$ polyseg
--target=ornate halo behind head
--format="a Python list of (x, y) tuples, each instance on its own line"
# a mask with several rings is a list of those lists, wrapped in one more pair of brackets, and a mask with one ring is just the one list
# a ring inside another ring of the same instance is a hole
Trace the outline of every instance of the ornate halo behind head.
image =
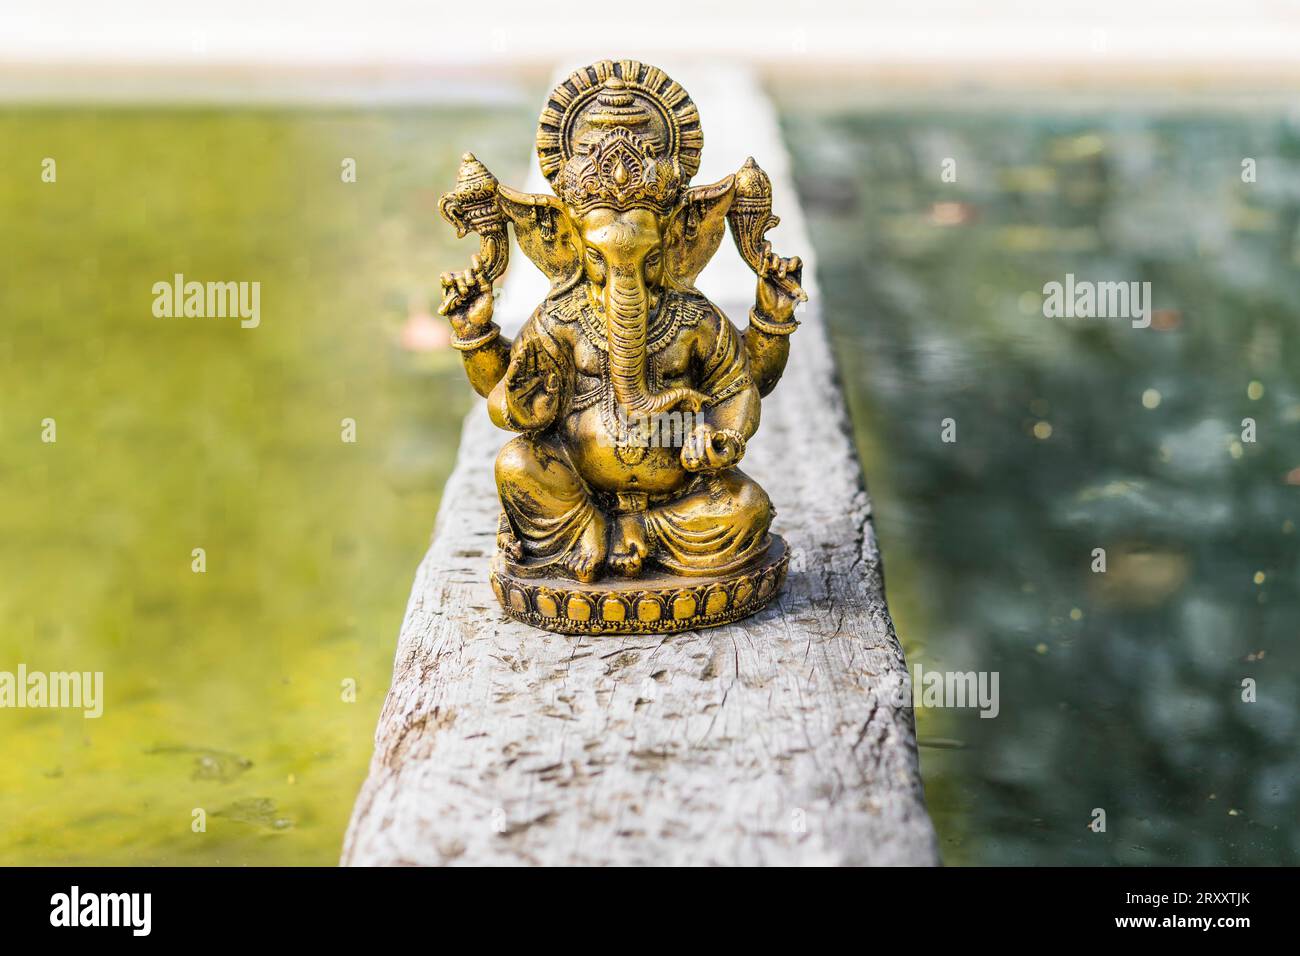
[(669, 161), (676, 160), (685, 184), (698, 171), (703, 140), (698, 111), (686, 91), (658, 68), (632, 60), (603, 60), (574, 72), (551, 92), (540, 118), (536, 141), (541, 170), (553, 186), (563, 166), (574, 156), (588, 153), (593, 145), (616, 127), (624, 127), (649, 144), (656, 155)]

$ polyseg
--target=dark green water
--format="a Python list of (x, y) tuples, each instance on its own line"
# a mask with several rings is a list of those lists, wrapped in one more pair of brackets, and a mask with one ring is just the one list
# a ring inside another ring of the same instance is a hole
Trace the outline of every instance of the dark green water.
[[(936, 108), (822, 111), (791, 103), (784, 122), (819, 255), (821, 284), (874, 498), (890, 598), (912, 667), (1000, 673), (1000, 714), (984, 720), (973, 710), (918, 710), (927, 794), (948, 863), (1195, 864), (1300, 863), (1300, 648), (1300, 539), (1300, 117), (1263, 109), (1232, 112), (1162, 111), (1122, 102), (1098, 113), (985, 109), (967, 102), (960, 113)], [(1040, 292), (1069, 273), (1091, 281), (1150, 281), (1157, 314), (1149, 330), (1120, 319), (1045, 319)], [(1244, 157), (1256, 160), (1257, 182), (1241, 181)], [(956, 442), (941, 442), (941, 422), (955, 420)], [(1090, 830), (1096, 807), (1106, 811), (1106, 832)], [(1092, 572), (1095, 548), (1106, 549), (1106, 572)], [(956, 159), (956, 182), (940, 179), (946, 158)], [(1246, 678), (1256, 681), (1256, 702), (1242, 701)], [(1242, 439), (1245, 418), (1255, 421), (1255, 441)]]

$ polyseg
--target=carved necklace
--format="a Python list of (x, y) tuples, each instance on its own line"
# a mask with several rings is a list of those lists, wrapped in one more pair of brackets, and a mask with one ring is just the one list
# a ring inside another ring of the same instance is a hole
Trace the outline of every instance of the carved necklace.
[[(706, 305), (672, 290), (661, 296), (654, 314), (649, 317), (646, 348), (649, 355), (660, 351), (673, 341), (681, 328), (697, 325), (707, 314)], [(603, 353), (608, 351), (607, 334), (603, 319), (587, 300), (585, 292), (580, 290), (555, 305), (556, 316), (564, 321), (576, 321), (590, 344)]]

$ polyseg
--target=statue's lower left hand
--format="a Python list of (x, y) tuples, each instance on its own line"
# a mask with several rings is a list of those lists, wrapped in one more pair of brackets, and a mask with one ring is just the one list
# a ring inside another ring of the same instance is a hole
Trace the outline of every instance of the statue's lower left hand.
[(681, 453), (681, 464), (688, 472), (715, 472), (732, 466), (742, 459), (746, 443), (740, 433), (730, 429), (717, 429), (707, 423), (700, 423), (690, 432)]

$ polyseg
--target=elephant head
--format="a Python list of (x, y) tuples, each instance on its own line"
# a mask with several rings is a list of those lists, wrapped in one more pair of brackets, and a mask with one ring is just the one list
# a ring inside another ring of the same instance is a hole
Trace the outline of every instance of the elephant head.
[[(644, 200), (643, 194), (609, 196), (609, 191), (584, 193), (571, 183), (560, 191), (570, 202), (547, 196), (520, 193), (502, 186), (499, 191), (502, 207), (513, 222), (520, 247), (552, 281), (552, 297), (572, 289), (580, 280), (588, 283), (591, 301), (603, 312), (612, 385), (617, 402), (630, 414), (653, 415), (687, 403), (697, 409), (703, 397), (691, 390), (677, 387), (653, 395), (647, 384), (647, 330), (653, 302), (664, 289), (693, 290), (695, 279), (716, 251), (726, 228), (726, 217), (734, 192), (734, 175), (712, 185), (676, 190), (664, 204)], [(629, 158), (627, 165), (604, 163), (605, 173), (620, 185), (646, 173)]]

